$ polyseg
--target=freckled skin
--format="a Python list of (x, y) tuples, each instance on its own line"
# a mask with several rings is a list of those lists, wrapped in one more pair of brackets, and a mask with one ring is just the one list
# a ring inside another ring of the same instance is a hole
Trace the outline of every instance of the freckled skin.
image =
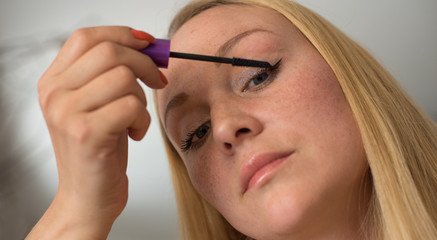
[[(330, 237), (334, 239), (356, 239), (361, 215), (357, 209), (359, 204), (359, 187), (367, 167), (360, 135), (351, 111), (333, 72), (321, 56), (290, 22), (273, 11), (251, 6), (223, 6), (207, 10), (198, 15), (182, 26), (172, 40), (172, 50), (213, 55), (222, 44), (239, 33), (255, 28), (266, 29), (272, 33), (257, 32), (245, 37), (230, 50), (228, 58), (232, 56), (262, 60), (274, 63), (282, 59), (278, 74), (271, 83), (256, 91), (240, 92), (241, 81), (248, 81), (243, 76), (250, 70), (211, 63), (172, 59), (169, 68), (164, 71), (170, 83), (165, 89), (158, 91), (158, 103), (162, 120), (165, 107), (172, 96), (183, 91), (190, 96), (187, 103), (171, 112), (164, 126), (171, 141), (182, 157), (194, 186), (201, 195), (222, 213), (225, 218), (240, 232), (257, 239), (316, 239)], [(240, 167), (256, 153), (294, 151), (293, 155), (287, 159), (267, 182), (242, 194), (240, 180)], [(180, 152), (180, 142), (184, 138), (189, 127), (202, 124), (207, 120), (211, 121), (212, 127), (203, 145), (196, 151)], [(242, 133), (237, 130), (244, 128), (248, 130)]]

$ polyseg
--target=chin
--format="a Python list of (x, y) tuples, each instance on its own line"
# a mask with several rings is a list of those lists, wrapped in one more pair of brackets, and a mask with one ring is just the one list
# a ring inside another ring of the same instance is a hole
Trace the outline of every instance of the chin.
[(264, 201), (263, 211), (259, 212), (264, 216), (259, 216), (260, 221), (261, 220), (265, 222), (261, 223), (270, 232), (263, 234), (265, 236), (258, 239), (282, 239), (289, 235), (295, 235), (311, 224), (312, 212), (314, 213), (314, 209), (311, 208), (311, 201), (307, 198), (306, 193), (287, 192), (282, 189), (272, 189), (270, 194), (265, 194), (267, 195)]

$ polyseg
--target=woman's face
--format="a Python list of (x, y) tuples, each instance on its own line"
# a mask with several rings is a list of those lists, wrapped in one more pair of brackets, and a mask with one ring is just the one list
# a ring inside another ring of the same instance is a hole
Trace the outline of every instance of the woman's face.
[(158, 91), (159, 114), (166, 133), (183, 160), (193, 184), (199, 193), (216, 208), (238, 230), (257, 239), (280, 239), (292, 236), (310, 237), (304, 234), (321, 234), (333, 231), (346, 232), (357, 225), (360, 184), (366, 169), (366, 163), (360, 135), (348, 104), (333, 72), (318, 52), (289, 21), (274, 11), (257, 7), (232, 5), (216, 7), (205, 11), (194, 17), (180, 28), (172, 39), (172, 51), (262, 60), (276, 66), (272, 69), (234, 67), (224, 64), (177, 59), (171, 59), (169, 68), (164, 71), (170, 83), (165, 89)]

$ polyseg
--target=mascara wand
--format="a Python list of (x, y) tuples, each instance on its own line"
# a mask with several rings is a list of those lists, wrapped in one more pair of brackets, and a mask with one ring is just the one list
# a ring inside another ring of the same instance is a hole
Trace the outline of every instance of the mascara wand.
[(139, 51), (149, 56), (155, 63), (158, 67), (163, 68), (168, 68), (169, 57), (175, 58), (179, 58), (193, 60), (213, 62), (219, 63), (230, 64), (233, 66), (258, 67), (259, 68), (272, 68), (271, 64), (267, 62), (247, 59), (241, 58), (228, 58), (213, 56), (195, 54), (175, 52), (170, 52), (170, 40), (162, 39), (156, 39), (154, 42), (144, 49)]

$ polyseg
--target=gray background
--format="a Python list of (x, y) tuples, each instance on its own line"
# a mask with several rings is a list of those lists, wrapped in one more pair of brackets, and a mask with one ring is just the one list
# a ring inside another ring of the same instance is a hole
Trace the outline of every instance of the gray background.
[[(126, 25), (147, 31), (157, 37), (164, 37), (170, 20), (176, 12), (187, 0), (163, 0), (159, 1), (139, 0), (110, 1), (10, 0), (1, 0), (0, 13), (0, 239), (22, 239), (49, 205), (56, 191), (57, 183), (56, 166), (47, 130), (38, 106), (36, 84), (41, 75), (53, 59), (63, 42), (76, 28), (97, 25)], [(437, 120), (437, 13), (437, 0), (370, 0), (366, 1), (350, 0), (299, 0), (304, 4), (322, 15), (364, 46), (393, 74), (412, 97), (433, 119)], [(146, 138), (140, 142), (130, 142), (130, 154), (128, 171), (130, 182), (130, 198), (126, 208), (113, 227), (109, 239), (176, 239), (178, 230), (175, 203), (168, 168), (155, 119)], [(154, 118), (154, 109), (150, 109)]]

